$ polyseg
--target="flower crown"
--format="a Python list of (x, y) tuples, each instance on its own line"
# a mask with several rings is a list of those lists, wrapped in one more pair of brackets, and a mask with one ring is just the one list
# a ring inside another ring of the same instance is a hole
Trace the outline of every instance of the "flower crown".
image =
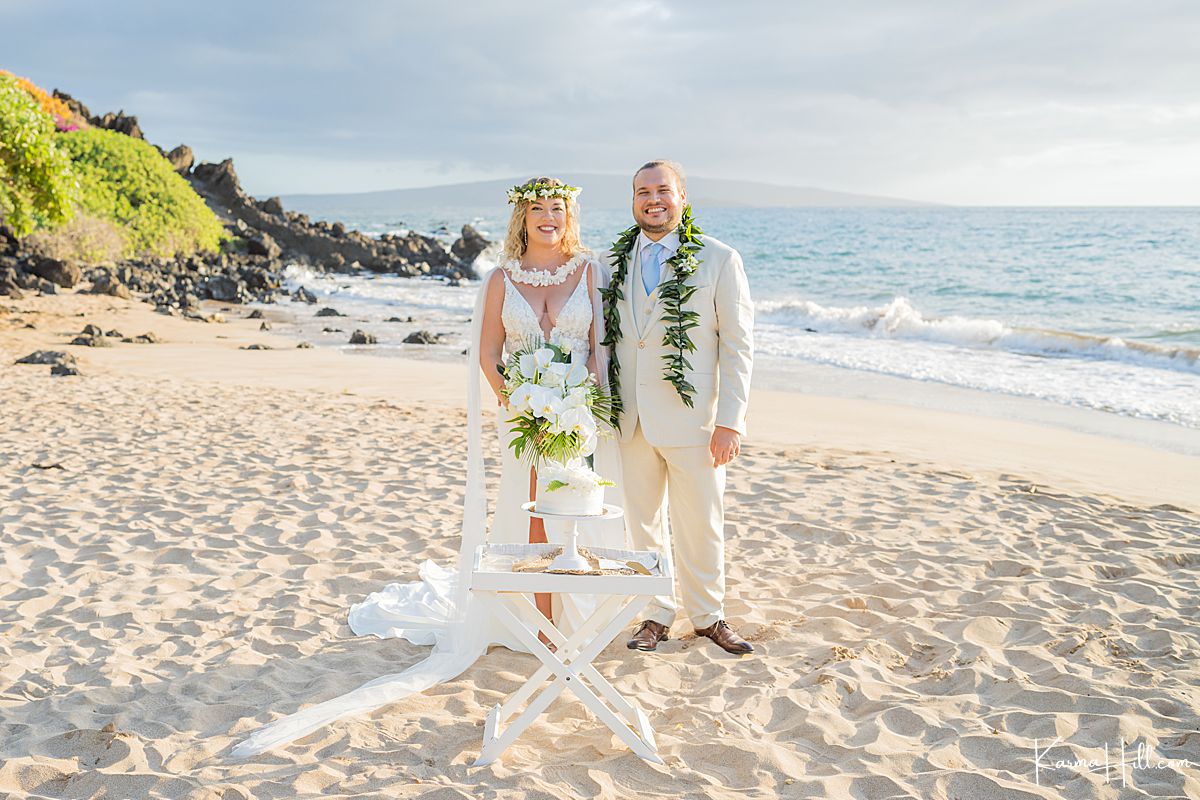
[(523, 200), (534, 200), (540, 197), (557, 197), (565, 199), (575, 199), (579, 194), (582, 188), (563, 185), (554, 185), (544, 182), (520, 184), (508, 190), (507, 195), (509, 204), (515, 204)]

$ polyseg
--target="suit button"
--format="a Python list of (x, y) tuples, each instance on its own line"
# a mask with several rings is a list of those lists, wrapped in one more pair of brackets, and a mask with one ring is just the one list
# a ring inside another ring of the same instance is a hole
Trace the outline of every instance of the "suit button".
[(644, 349), (645, 347), (645, 342), (643, 341), (638, 343), (640, 344), (638, 345), (639, 349)]

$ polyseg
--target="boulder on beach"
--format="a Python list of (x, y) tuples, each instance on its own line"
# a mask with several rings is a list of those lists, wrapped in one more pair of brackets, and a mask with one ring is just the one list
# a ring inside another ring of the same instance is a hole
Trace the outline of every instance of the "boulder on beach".
[(245, 350), (270, 350), (274, 349), (272, 346), (264, 344), (253, 344), (242, 346), (238, 349)]
[(100, 294), (118, 297), (124, 299), (131, 299), (131, 294), (129, 288), (114, 276), (108, 273), (104, 273), (93, 280), (92, 286), (89, 292), (93, 294)]
[(72, 345), (94, 347), (112, 347), (111, 343), (103, 336), (81, 335), (74, 338), (70, 343)]
[(78, 265), (72, 262), (49, 258), (36, 258), (28, 265), (31, 272), (36, 275), (64, 288), (72, 288), (78, 284), (82, 276), (82, 271)]
[(265, 315), (261, 309), (254, 309), (247, 315), (246, 319), (263, 319)]
[(299, 302), (304, 302), (310, 304), (315, 304), (319, 301), (316, 296), (311, 292), (301, 285), (291, 296), (291, 300)]
[(161, 343), (163, 340), (153, 332), (147, 332), (147, 333), (136, 336), (135, 337), (123, 338), (122, 341), (128, 343), (141, 343), (145, 344), (152, 343)]
[(72, 354), (61, 351), (38, 350), (14, 362), (16, 364), (51, 365), (60, 364), (73, 365), (77, 363), (76, 357)]
[(451, 251), (453, 255), (469, 265), (492, 243), (484, 237), (469, 223), (462, 226), (461, 237), (452, 244)]
[(354, 331), (349, 341), (350, 344), (376, 344), (378, 341), (377, 337), (372, 334), (363, 331), (360, 329)]
[(315, 316), (320, 317), (335, 317), (346, 316), (332, 307), (324, 307), (317, 311)]
[(220, 302), (240, 303), (249, 298), (244, 284), (226, 275), (219, 275), (210, 278), (205, 282), (203, 288), (208, 297)]
[(267, 232), (253, 232), (245, 235), (246, 247), (247, 252), (252, 255), (265, 257), (269, 259), (279, 258), (282, 252), (278, 244)]
[(403, 341), (405, 344), (416, 344), (427, 345), (439, 343), (442, 338), (440, 334), (436, 334), (425, 330), (420, 330), (407, 335)]

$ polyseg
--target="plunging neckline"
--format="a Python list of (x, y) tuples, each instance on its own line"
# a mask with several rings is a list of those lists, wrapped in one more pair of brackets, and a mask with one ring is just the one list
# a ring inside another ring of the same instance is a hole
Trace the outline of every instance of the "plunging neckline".
[(556, 315), (549, 334), (542, 328), (540, 317), (529, 301), (517, 287), (515, 282), (506, 273), (505, 277), (512, 289), (521, 299), (530, 313), (538, 329), (545, 341), (550, 341), (558, 329), (558, 322), (564, 312), (575, 299), (580, 287), (587, 283), (587, 265), (585, 265), (577, 284)]

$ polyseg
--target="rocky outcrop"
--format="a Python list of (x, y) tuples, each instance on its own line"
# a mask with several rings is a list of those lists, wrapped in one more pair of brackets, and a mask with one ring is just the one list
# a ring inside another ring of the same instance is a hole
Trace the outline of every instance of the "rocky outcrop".
[(115, 267), (100, 267), (89, 270), (85, 276), (92, 282), (89, 292), (124, 297), (136, 293), (155, 305), (159, 311), (172, 314), (197, 311), (201, 301), (207, 299), (230, 303), (260, 302), (273, 303), (282, 287), (283, 264), (277, 260), (237, 254), (221, 254), (214, 259), (196, 256), (173, 260), (159, 259), (126, 261)]
[(53, 89), (53, 97), (65, 103), (73, 113), (90, 121), (91, 117), (91, 113), (83, 103), (77, 100), (70, 95), (57, 89)]
[(169, 152), (165, 156), (177, 172), (186, 175), (192, 168), (194, 164), (194, 154), (189, 146), (181, 144)]
[(134, 138), (145, 140), (136, 116), (125, 115), (123, 109), (115, 113), (109, 112), (100, 117), (89, 119), (89, 123), (95, 127), (116, 131)]
[(345, 227), (341, 222), (313, 221), (305, 214), (284, 210), (278, 198), (259, 201), (247, 195), (241, 188), (232, 160), (228, 159), (219, 163), (200, 163), (187, 176), (193, 187), (224, 220), (233, 232), (245, 241), (248, 253), (282, 258), (329, 271), (344, 272), (358, 269), (407, 275), (440, 275), (453, 279), (477, 277), (470, 266), (435, 238), (414, 233), (403, 236), (387, 234), (377, 240)]

